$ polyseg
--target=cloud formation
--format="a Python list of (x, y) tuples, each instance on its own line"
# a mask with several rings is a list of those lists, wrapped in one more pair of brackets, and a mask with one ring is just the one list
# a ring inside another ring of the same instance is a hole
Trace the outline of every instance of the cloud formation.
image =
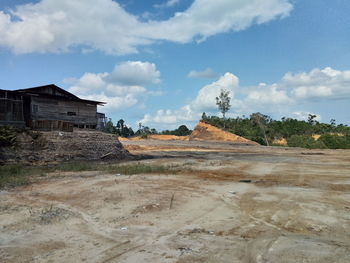
[(141, 96), (150, 95), (154, 95), (154, 92), (150, 92), (144, 87), (151, 84), (155, 84), (160, 82), (160, 73), (156, 68), (155, 64), (147, 62), (135, 61), (128, 61), (123, 63), (116, 65), (113, 71), (109, 73), (85, 73), (79, 78), (75, 78), (67, 80), (71, 85), (69, 91), (82, 98), (87, 99), (100, 101), (108, 103), (104, 106), (103, 110), (109, 112), (113, 110), (128, 108), (138, 103)]
[[(170, 19), (162, 21), (151, 21), (141, 22), (140, 18), (127, 12), (117, 2), (110, 0), (41, 0), (40, 2), (17, 6), (16, 10), (6, 11), (0, 11), (0, 46), (11, 49), (14, 53), (29, 53), (36, 52), (41, 53), (52, 52), (56, 53), (69, 51), (73, 47), (81, 47), (82, 51), (100, 50), (108, 54), (121, 55), (136, 53), (139, 46), (148, 45), (161, 40), (182, 43), (188, 43), (194, 40), (202, 41), (211, 36), (221, 33), (244, 30), (255, 24), (262, 24), (278, 18), (283, 18), (289, 15), (293, 7), (289, 0), (244, 0), (194, 0), (191, 6), (183, 12), (176, 13)], [(167, 1), (170, 6), (178, 1)]]
[[(215, 102), (215, 97), (219, 95), (221, 87), (230, 92), (232, 109), (228, 115), (235, 116), (244, 114), (248, 115), (258, 111), (265, 113), (269, 112), (278, 113), (286, 113), (298, 119), (306, 120), (311, 113), (307, 111), (292, 111), (292, 107), (301, 107), (310, 101), (321, 100), (350, 99), (350, 71), (340, 71), (327, 67), (323, 69), (314, 69), (309, 72), (304, 72), (295, 74), (291, 73), (286, 73), (279, 82), (270, 85), (263, 83), (250, 87), (240, 87), (238, 77), (231, 73), (226, 73), (216, 81), (200, 89), (196, 97), (189, 104), (182, 107), (178, 110), (158, 110), (154, 116), (150, 114), (146, 114), (141, 122), (145, 124), (158, 126), (164, 123), (176, 125), (198, 121), (203, 111), (215, 115), (219, 113)], [(316, 114), (317, 120), (321, 120), (321, 116)]]
[(164, 3), (160, 4), (155, 4), (154, 7), (157, 8), (168, 8), (172, 7), (176, 5), (181, 1), (179, 0), (169, 0)]
[(160, 83), (160, 72), (156, 69), (156, 65), (152, 63), (147, 62), (135, 61), (128, 61), (115, 66), (115, 67), (111, 74), (106, 78), (110, 81), (124, 85), (142, 85), (142, 86), (151, 84), (155, 84)]
[(296, 111), (298, 112), (294, 112), (293, 111), (292, 116), (299, 120), (302, 120), (307, 121), (309, 117), (309, 115), (316, 115), (315, 120), (319, 122), (323, 119), (322, 118), (321, 115), (309, 112), (301, 111)]
[(292, 88), (292, 95), (297, 99), (306, 99), (319, 100), (325, 98), (331, 98), (335, 99), (340, 98), (350, 98), (350, 71), (341, 71), (333, 69), (331, 67), (327, 67), (323, 69), (314, 69), (308, 73), (304, 73), (306, 72), (296, 74), (288, 73), (282, 78), (282, 84), (287, 88)]
[(252, 88), (248, 93), (245, 99), (245, 103), (246, 103), (252, 106), (255, 105), (265, 105), (263, 106), (272, 105), (284, 105), (293, 103), (293, 99), (289, 97), (286, 90), (282, 89), (280, 85), (276, 84), (268, 85), (264, 83), (260, 83), (260, 84)]
[[(211, 112), (215, 111), (217, 107), (215, 98), (219, 95), (222, 88), (230, 92), (230, 96), (234, 102), (235, 90), (239, 87), (239, 80), (234, 74), (230, 73), (226, 73), (216, 81), (200, 89), (196, 97), (189, 104), (184, 106), (177, 110), (167, 110), (161, 109), (156, 112), (155, 116), (149, 115), (151, 114), (146, 114), (140, 122), (144, 124), (150, 124), (160, 126), (158, 125), (167, 124), (170, 128), (169, 124), (172, 124), (176, 125), (180, 123), (196, 121), (200, 118), (201, 114), (205, 111), (207, 112)], [(237, 101), (236, 107), (239, 103)]]

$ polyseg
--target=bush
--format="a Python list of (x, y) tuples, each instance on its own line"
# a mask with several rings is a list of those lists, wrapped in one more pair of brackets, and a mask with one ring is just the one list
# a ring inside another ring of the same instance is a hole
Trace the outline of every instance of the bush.
[(15, 144), (18, 131), (17, 129), (9, 126), (2, 126), (4, 127), (0, 127), (0, 147), (10, 146), (14, 146)]
[(190, 135), (192, 132), (192, 130), (188, 129), (186, 125), (182, 125), (177, 128), (178, 129), (172, 130), (166, 130), (161, 133), (161, 134), (165, 135), (169, 135), (184, 136)]
[[(265, 145), (266, 147), (266, 143), (264, 138), (260, 136), (245, 136), (245, 138), (258, 143), (261, 145)], [(242, 135), (236, 134), (240, 136)], [(244, 137), (244, 136), (245, 135), (241, 136)]]
[(350, 136), (348, 135), (344, 136), (336, 135), (327, 134), (323, 135), (317, 140), (323, 143), (327, 148), (332, 149), (350, 149)]
[(7, 165), (3, 166), (0, 166), (0, 189), (3, 188), (8, 187), (12, 187), (29, 184), (28, 169), (28, 168), (21, 165)]
[(325, 144), (321, 141), (317, 140), (319, 141), (314, 140), (311, 136), (307, 135), (292, 135), (291, 137), (287, 139), (288, 146), (293, 147), (297, 147), (313, 149), (323, 149), (327, 148)]
[(148, 137), (148, 134), (141, 134), (140, 138), (143, 139), (148, 139), (149, 135)]

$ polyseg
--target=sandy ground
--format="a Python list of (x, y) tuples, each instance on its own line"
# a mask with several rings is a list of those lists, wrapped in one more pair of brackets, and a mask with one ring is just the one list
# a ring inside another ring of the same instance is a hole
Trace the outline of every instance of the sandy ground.
[(144, 163), (170, 165), (182, 170), (177, 173), (127, 176), (123, 175), (107, 175), (100, 172), (55, 173), (33, 185), (0, 192), (0, 262), (190, 262), (318, 262), (337, 262), (348, 263), (350, 259), (350, 151), (340, 150), (311, 150), (272, 147), (240, 146), (228, 143), (184, 142), (162, 142), (150, 140), (123, 142), (133, 153), (148, 155), (154, 158), (140, 161)]

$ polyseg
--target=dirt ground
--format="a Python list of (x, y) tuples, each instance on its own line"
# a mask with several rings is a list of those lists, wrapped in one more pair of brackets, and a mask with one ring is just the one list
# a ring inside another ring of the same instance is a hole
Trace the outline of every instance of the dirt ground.
[(39, 183), (9, 191), (0, 191), (0, 262), (7, 262), (199, 262), (313, 262), (318, 263), (339, 262), (350, 263), (350, 150), (314, 150), (236, 145), (231, 143), (180, 141), (123, 141), (124, 146), (133, 153), (147, 155), (152, 158), (138, 162), (176, 167), (182, 171), (175, 173), (127, 176), (123, 175), (108, 175), (101, 172), (76, 172), (54, 173)]

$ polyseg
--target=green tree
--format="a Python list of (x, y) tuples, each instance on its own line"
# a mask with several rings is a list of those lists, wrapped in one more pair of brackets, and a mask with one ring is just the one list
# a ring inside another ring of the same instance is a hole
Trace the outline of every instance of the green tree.
[(230, 103), (231, 97), (229, 96), (230, 92), (224, 89), (221, 89), (220, 95), (217, 97), (216, 98), (216, 104), (218, 107), (223, 116), (224, 124), (224, 129), (225, 127), (225, 116), (226, 112), (228, 112), (231, 106)]
[(311, 114), (309, 114), (308, 117), (308, 123), (312, 125), (316, 125), (318, 123), (316, 119), (317, 115)]
[(344, 135), (342, 136), (338, 135), (324, 134), (317, 140), (323, 142), (326, 146), (327, 148), (332, 149), (349, 149), (350, 147), (350, 136)]
[(191, 134), (191, 130), (188, 129), (186, 125), (183, 125), (179, 126), (177, 130), (175, 131), (177, 131), (177, 135), (180, 136), (185, 136)]
[(218, 107), (220, 111), (223, 115), (224, 120), (225, 119), (225, 115), (227, 111), (228, 112), (231, 106), (230, 103), (231, 97), (229, 97), (229, 91), (222, 89), (219, 96), (217, 97), (216, 98), (216, 104)]
[(124, 123), (126, 122), (122, 119), (121, 119), (117, 122), (116, 127), (116, 131), (119, 136), (121, 136), (126, 137), (123, 135), (123, 131), (125, 128)]
[(109, 118), (109, 120), (106, 124), (104, 129), (105, 131), (105, 132), (109, 133), (113, 133), (115, 132), (115, 128), (114, 126), (111, 118)]
[(288, 146), (291, 147), (299, 147), (313, 149), (322, 149), (327, 148), (323, 141), (317, 140), (317, 141), (313, 139), (310, 135), (292, 135), (291, 137), (287, 139)]
[(208, 118), (205, 112), (203, 112), (201, 117), (201, 121), (206, 122)]
[(188, 129), (186, 125), (180, 125), (177, 129), (173, 130), (165, 130), (161, 132), (161, 134), (166, 135), (171, 135), (182, 136), (186, 136), (191, 134), (192, 130)]
[(330, 122), (330, 124), (333, 128), (336, 127), (336, 120), (335, 119), (331, 119)]

